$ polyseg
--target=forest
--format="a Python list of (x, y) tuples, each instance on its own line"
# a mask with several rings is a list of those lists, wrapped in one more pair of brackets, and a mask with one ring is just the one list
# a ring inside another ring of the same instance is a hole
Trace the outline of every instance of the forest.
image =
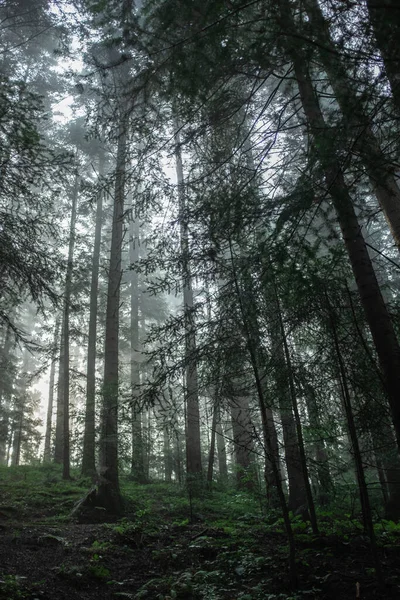
[(0, 0), (0, 598), (7, 600), (89, 600), (122, 598), (134, 600), (274, 600), (399, 599), (400, 587), (400, 3), (395, 0)]

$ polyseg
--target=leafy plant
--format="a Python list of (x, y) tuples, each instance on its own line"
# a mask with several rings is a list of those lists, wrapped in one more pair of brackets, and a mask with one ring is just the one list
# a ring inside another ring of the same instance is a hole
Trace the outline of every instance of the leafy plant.
[(28, 597), (29, 593), (21, 587), (21, 582), (27, 578), (16, 575), (10, 575), (4, 575), (0, 581), (0, 595), (8, 600), (20, 600)]

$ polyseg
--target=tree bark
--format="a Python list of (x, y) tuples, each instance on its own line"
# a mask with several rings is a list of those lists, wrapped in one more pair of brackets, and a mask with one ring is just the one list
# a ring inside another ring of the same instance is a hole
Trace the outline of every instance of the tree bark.
[(64, 367), (65, 363), (64, 358), (64, 349), (65, 345), (64, 340), (64, 334), (65, 330), (64, 323), (65, 313), (63, 308), (62, 315), (60, 343), (60, 348), (58, 364), (57, 398), (56, 409), (56, 424), (55, 435), (54, 458), (54, 462), (57, 464), (62, 464), (63, 460), (63, 433), (64, 411), (64, 402), (63, 398), (64, 390)]
[(277, 311), (282, 339), (289, 389), (298, 443), (298, 450), (301, 470), (303, 477), (303, 483), (312, 529), (314, 534), (318, 536), (318, 527), (314, 503), (308, 474), (308, 470), (306, 458), (305, 448), (300, 417), (297, 400), (290, 354), (279, 300), (278, 294), (274, 283)]
[(14, 420), (13, 435), (12, 449), (11, 462), (11, 466), (18, 466), (20, 463), (20, 457), (22, 437), (23, 424), (24, 414), (24, 404), (21, 398), (20, 403), (19, 409), (18, 416), (16, 420)]
[[(82, 468), (82, 475), (92, 477), (96, 474), (95, 453), (95, 418), (96, 396), (96, 354), (97, 332), (98, 292), (101, 239), (102, 220), (103, 216), (103, 199), (104, 193), (101, 189), (97, 198), (95, 225), (95, 233), (93, 249), (90, 296), (87, 359), (87, 377), (86, 394), (85, 421), (83, 443)], [(103, 149), (101, 149), (99, 156), (99, 179), (104, 175), (104, 166), (105, 158)]]
[(7, 456), (7, 444), (9, 425), (9, 397), (6, 402), (5, 390), (3, 378), (8, 367), (10, 351), (12, 346), (13, 340), (11, 332), (11, 328), (7, 326), (3, 345), (1, 361), (1, 371), (2, 371), (0, 379), (0, 404), (1, 408), (0, 415), (0, 465), (8, 465)]
[(61, 317), (57, 316), (54, 333), (53, 345), (49, 379), (49, 388), (48, 401), (46, 425), (45, 439), (43, 459), (45, 463), (51, 460), (51, 444), (52, 422), (53, 411), (54, 395), (55, 371), (56, 364), (57, 348), (59, 340), (60, 318)]
[(58, 386), (56, 431), (55, 450), (55, 462), (63, 464), (63, 479), (70, 479), (70, 474), (69, 405), (70, 369), (69, 344), (69, 332), (70, 328), (69, 323), (72, 286), (73, 258), (75, 243), (75, 233), (77, 204), (80, 178), (78, 172), (76, 172), (71, 199), (72, 202), (69, 235), (69, 243), (64, 293), (60, 356)]
[(268, 293), (266, 299), (270, 305), (274, 307), (273, 318), (270, 322), (269, 329), (272, 345), (272, 354), (274, 362), (275, 377), (278, 397), (278, 403), (283, 433), (284, 448), (285, 460), (287, 472), (289, 497), (288, 502), (288, 506), (291, 511), (303, 510), (307, 503), (307, 498), (303, 474), (301, 464), (301, 458), (299, 450), (299, 446), (290, 394), (288, 378), (288, 369), (286, 361), (282, 337), (282, 333), (280, 329), (280, 321), (279, 308), (276, 302), (276, 295), (271, 296)]
[(372, 440), (378, 473), (384, 491), (386, 488), (387, 496), (385, 503), (385, 517), (390, 520), (397, 521), (400, 519), (400, 461), (392, 429), (384, 416), (383, 421), (370, 424), (370, 432)]
[(26, 396), (28, 387), (27, 378), (27, 373), (29, 365), (29, 360), (30, 356), (28, 350), (25, 350), (23, 359), (22, 372), (20, 378), (21, 387), (19, 392), (15, 399), (15, 408), (17, 412), (13, 422), (13, 438), (12, 443), (11, 466), (18, 466), (20, 462), (21, 449), (26, 402)]
[(266, 408), (266, 404), (257, 355), (257, 348), (253, 342), (258, 333), (252, 330), (254, 326), (253, 319), (249, 317), (248, 308), (242, 299), (242, 294), (240, 289), (231, 241), (230, 242), (230, 255), (232, 266), (232, 272), (236, 295), (238, 301), (243, 328), (243, 331), (254, 377), (258, 401), (262, 422), (265, 459), (269, 461), (274, 475), (276, 488), (282, 512), (289, 548), (289, 573), (292, 587), (297, 588), (298, 582), (297, 578), (295, 542), (290, 520), (289, 511), (283, 488), (279, 466), (276, 460), (270, 437), (270, 427)]
[(213, 475), (215, 455), (216, 436), (217, 418), (217, 405), (218, 404), (214, 403), (213, 408), (211, 430), (211, 435), (209, 453), (208, 461), (207, 478), (207, 485), (211, 486), (213, 479)]
[(163, 450), (164, 458), (164, 482), (170, 483), (172, 479), (172, 475), (173, 465), (171, 450), (170, 439), (170, 435), (169, 428), (164, 425), (163, 430)]
[[(313, 138), (320, 151), (319, 157), (324, 173), (326, 186), (331, 195), (360, 296), (361, 301), (374, 342), (386, 383), (386, 387), (398, 444), (400, 449), (400, 348), (391, 319), (381, 293), (371, 260), (362, 233), (335, 149), (316, 97), (306, 65), (306, 59), (298, 49), (289, 45), (287, 49), (292, 61), (303, 107)], [(282, 21), (286, 26), (293, 27), (290, 13), (285, 0), (280, 1), (286, 7), (282, 15)]]
[(70, 327), (69, 323), (72, 286), (73, 258), (75, 243), (75, 233), (78, 193), (80, 180), (78, 173), (76, 173), (72, 198), (72, 203), (69, 242), (68, 259), (65, 285), (64, 314), (63, 325), (64, 331), (63, 339), (64, 345), (63, 360), (64, 358), (63, 375), (63, 427), (62, 436), (63, 458), (63, 479), (70, 479), (70, 451), (69, 414), (70, 402), (69, 398), (70, 384)]
[(186, 430), (187, 438), (186, 442), (187, 473), (193, 476), (201, 476), (202, 472), (199, 401), (197, 368), (195, 327), (193, 309), (194, 305), (191, 280), (189, 248), (188, 225), (182, 161), (180, 145), (179, 124), (175, 122), (175, 153), (178, 188), (182, 262), (183, 266), (183, 286), (185, 326), (185, 348), (186, 364), (185, 389), (186, 411)]
[(130, 257), (131, 269), (130, 273), (131, 277), (130, 286), (130, 336), (131, 358), (131, 371), (130, 375), (131, 381), (132, 407), (131, 415), (132, 417), (132, 445), (131, 474), (137, 482), (144, 483), (146, 480), (144, 472), (143, 445), (141, 410), (139, 403), (140, 369), (140, 365), (137, 356), (140, 350), (139, 323), (139, 279), (137, 270), (136, 270), (139, 259), (139, 249), (140, 239), (138, 217), (135, 221), (131, 221), (130, 226)]
[[(363, 108), (361, 99), (357, 95), (351, 80), (339, 56), (338, 51), (331, 37), (328, 23), (324, 17), (317, 0), (306, 0), (306, 8), (314, 35), (319, 43), (321, 60), (328, 76), (345, 121), (346, 129), (352, 133), (355, 148), (360, 154), (366, 171), (387, 221), (397, 247), (400, 251), (400, 189), (396, 183), (395, 170), (381, 148), (378, 140), (371, 127), (370, 119)], [(380, 11), (384, 11), (384, 3)], [(398, 84), (400, 94), (400, 78)]]
[(120, 514), (122, 510), (122, 501), (119, 485), (118, 456), (118, 404), (119, 382), (119, 320), (120, 288), (122, 273), (121, 264), (126, 167), (127, 135), (128, 119), (123, 106), (119, 124), (114, 201), (112, 225), (112, 232), (108, 278), (105, 341), (104, 377), (102, 390), (103, 400), (102, 410), (99, 466), (101, 479), (98, 488), (98, 501), (109, 513)]
[(312, 430), (312, 435), (317, 436), (313, 443), (318, 481), (318, 489), (319, 503), (323, 505), (327, 504), (334, 488), (329, 466), (328, 456), (322, 434), (321, 429), (320, 412), (314, 390), (311, 386), (306, 386), (305, 395), (308, 415), (310, 426)]
[(329, 301), (328, 295), (326, 295), (326, 300), (334, 349), (338, 363), (339, 379), (341, 387), (341, 392), (347, 423), (349, 435), (352, 447), (355, 464), (359, 490), (361, 506), (365, 530), (369, 537), (370, 541), (371, 550), (378, 582), (382, 583), (382, 577), (381, 564), (379, 559), (368, 492), (361, 455), (358, 437), (354, 419), (350, 392), (347, 381), (347, 376), (344, 361), (341, 353), (338, 335), (336, 328), (335, 316)]
[[(268, 428), (269, 444), (274, 457), (274, 460), (280, 473), (281, 471), (281, 463), (279, 453), (279, 443), (272, 409), (266, 403), (265, 410), (265, 417), (267, 422)], [(266, 458), (264, 476), (266, 483), (268, 505), (272, 508), (277, 508), (279, 505), (279, 499), (276, 487), (276, 484), (272, 462), (268, 456)], [(264, 391), (264, 397), (266, 400), (266, 395)], [(283, 477), (281, 485), (283, 486)]]
[(182, 446), (181, 439), (182, 435), (180, 431), (177, 423), (176, 422), (173, 434), (174, 467), (175, 472), (178, 483), (182, 483), (183, 479), (182, 466), (182, 449), (181, 451)]
[(230, 401), (234, 446), (237, 484), (239, 489), (254, 489), (255, 483), (255, 472), (253, 468), (252, 454), (253, 450), (253, 432), (249, 409), (249, 398), (243, 394), (238, 393)]
[(366, 0), (370, 19), (378, 46), (382, 56), (387, 77), (390, 83), (394, 103), (399, 114), (400, 114), (400, 12), (397, 0)]
[[(382, 463), (374, 451), (374, 456), (376, 468), (381, 489), (384, 505), (387, 506), (389, 501), (389, 496), (387, 483)], [(390, 518), (385, 515), (387, 519)]]
[(226, 453), (226, 446), (225, 442), (224, 433), (221, 421), (221, 409), (219, 405), (217, 407), (216, 432), (217, 452), (218, 458), (218, 462), (219, 476), (221, 480), (226, 480), (228, 476), (227, 460)]

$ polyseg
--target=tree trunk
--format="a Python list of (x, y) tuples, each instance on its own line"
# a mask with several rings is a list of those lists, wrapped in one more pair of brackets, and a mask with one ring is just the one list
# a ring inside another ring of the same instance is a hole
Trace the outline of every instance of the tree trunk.
[[(385, 416), (382, 423), (371, 423), (370, 430), (378, 472), (381, 483), (385, 482), (388, 496), (385, 503), (385, 517), (390, 520), (397, 521), (400, 519), (400, 461), (392, 430), (390, 426), (386, 421)], [(382, 475), (379, 471), (382, 470)]]
[(122, 273), (121, 265), (126, 167), (127, 136), (128, 118), (123, 111), (120, 116), (116, 165), (114, 204), (112, 224), (112, 232), (108, 278), (105, 343), (104, 377), (102, 393), (103, 399), (101, 422), (100, 455), (99, 461), (101, 478), (98, 488), (98, 502), (110, 513), (119, 514), (122, 510), (122, 501), (119, 485), (118, 456), (118, 404), (119, 382), (119, 322), (120, 288)]
[(351, 398), (347, 380), (347, 376), (345, 366), (341, 352), (336, 327), (335, 316), (329, 301), (328, 295), (326, 295), (326, 300), (334, 349), (338, 363), (338, 367), (340, 378), (341, 392), (348, 428), (356, 469), (364, 527), (370, 539), (371, 551), (373, 557), (377, 579), (379, 583), (382, 583), (382, 577), (381, 566), (378, 553), (367, 486), (366, 484), (359, 443), (351, 402)]
[(62, 317), (60, 341), (60, 351), (59, 358), (57, 391), (56, 422), (54, 456), (54, 462), (57, 464), (62, 464), (63, 460), (63, 433), (64, 411), (64, 402), (63, 398), (64, 390), (64, 367), (65, 363), (64, 356), (64, 350), (65, 346), (64, 341), (64, 335), (65, 329), (64, 325), (65, 311), (63, 308)]
[(0, 415), (0, 465), (8, 465), (7, 456), (7, 444), (9, 425), (9, 411), (10, 407), (9, 402), (9, 396), (6, 401), (6, 398), (3, 380), (6, 371), (8, 367), (10, 351), (12, 346), (13, 340), (11, 333), (11, 328), (7, 325), (3, 347), (1, 361), (0, 392), (0, 404), (1, 408)]
[(291, 511), (303, 510), (307, 503), (307, 499), (298, 440), (290, 395), (288, 376), (288, 368), (286, 361), (282, 336), (282, 332), (280, 329), (280, 312), (279, 307), (276, 302), (276, 295), (270, 297), (267, 293), (266, 302), (273, 306), (275, 310), (273, 317), (269, 325), (269, 329), (272, 345), (272, 355), (274, 358), (275, 375), (278, 398), (278, 402), (283, 434), (285, 460), (287, 472), (289, 497), (288, 502), (288, 506)]
[(12, 445), (11, 466), (18, 466), (20, 463), (20, 457), (22, 440), (25, 408), (26, 406), (26, 397), (28, 385), (27, 380), (27, 373), (29, 366), (30, 355), (28, 350), (24, 350), (23, 361), (20, 378), (21, 384), (21, 388), (19, 394), (16, 396), (15, 400), (17, 404), (15, 404), (16, 413), (13, 424), (13, 438)]
[(277, 291), (275, 286), (276, 303), (282, 339), (285, 361), (287, 372), (288, 383), (297, 437), (301, 472), (303, 476), (303, 483), (312, 529), (314, 534), (318, 536), (318, 527), (314, 503), (308, 474), (308, 470), (304, 443), (302, 429), (293, 376), (293, 372), (288, 344)]
[(253, 431), (249, 409), (249, 398), (241, 393), (233, 397), (230, 402), (232, 423), (237, 483), (239, 489), (245, 489), (252, 490), (255, 486), (255, 472), (252, 458), (253, 446)]
[(20, 462), (20, 456), (22, 437), (23, 424), (24, 412), (24, 405), (21, 400), (20, 409), (18, 414), (18, 418), (14, 421), (13, 436), (12, 450), (11, 461), (11, 466), (18, 466)]
[(283, 434), (285, 460), (288, 480), (288, 489), (289, 497), (288, 502), (289, 510), (293, 511), (302, 510), (306, 504), (306, 497), (298, 447), (295, 423), (290, 405), (287, 396), (280, 394), (279, 401), (279, 405)]
[(49, 462), (51, 458), (51, 441), (52, 423), (53, 409), (54, 393), (55, 373), (57, 350), (59, 340), (60, 318), (61, 317), (57, 316), (54, 333), (53, 345), (49, 379), (49, 388), (48, 401), (46, 425), (44, 452), (43, 458), (44, 462)]
[(195, 328), (193, 308), (193, 294), (191, 281), (188, 228), (187, 211), (185, 200), (185, 193), (179, 131), (179, 124), (175, 123), (175, 142), (176, 146), (175, 153), (178, 188), (182, 262), (183, 266), (183, 290), (184, 300), (185, 334), (186, 379), (185, 384), (187, 445), (186, 449), (187, 463), (187, 473), (193, 476), (201, 476), (202, 471), (200, 425), (199, 397), (198, 391), (197, 361), (195, 356), (196, 348)]
[(370, 19), (378, 46), (382, 56), (387, 77), (390, 83), (394, 103), (399, 114), (400, 114), (400, 13), (398, 4), (398, 0), (366, 0)]
[[(306, 66), (305, 58), (298, 48), (287, 47), (292, 60), (304, 111), (317, 147), (320, 149), (319, 158), (324, 172), (326, 185), (331, 195), (360, 296), (361, 301), (374, 342), (386, 383), (386, 387), (398, 444), (400, 449), (400, 348), (391, 319), (381, 293), (371, 260), (362, 233), (335, 149), (329, 136), (329, 128), (324, 121)], [(282, 17), (284, 23), (290, 27), (291, 19), (289, 12), (286, 8)], [(286, 0), (281, 0), (282, 5)]]
[(64, 361), (63, 372), (63, 429), (62, 436), (63, 458), (63, 479), (70, 479), (70, 451), (69, 416), (70, 400), (69, 402), (70, 374), (70, 327), (69, 323), (72, 285), (73, 258), (75, 243), (75, 232), (77, 205), (80, 176), (76, 173), (74, 187), (72, 197), (72, 203), (69, 242), (68, 260), (65, 286), (64, 313), (63, 325), (64, 331), (63, 339), (64, 345), (63, 357)]
[[(93, 477), (96, 471), (95, 456), (95, 417), (96, 395), (96, 354), (97, 332), (98, 292), (102, 221), (103, 215), (103, 199), (104, 193), (101, 189), (97, 197), (94, 244), (93, 247), (91, 281), (90, 296), (90, 306), (88, 334), (87, 363), (87, 379), (84, 435), (83, 440), (82, 473), (85, 476)], [(101, 149), (99, 156), (99, 180), (104, 174), (104, 166), (105, 158), (103, 149)]]
[(139, 281), (137, 269), (139, 258), (139, 250), (140, 238), (138, 217), (135, 221), (131, 221), (130, 226), (130, 257), (131, 269), (130, 274), (131, 278), (130, 287), (130, 321), (131, 372), (132, 416), (132, 449), (131, 474), (136, 482), (145, 483), (145, 479), (143, 461), (143, 448), (142, 429), (141, 408), (139, 402), (140, 393), (139, 389), (140, 383), (140, 365), (137, 356), (140, 351), (139, 324)]
[(355, 147), (360, 154), (366, 171), (387, 221), (398, 249), (400, 250), (400, 189), (396, 183), (395, 170), (380, 147), (379, 142), (372, 129), (369, 117), (364, 110), (345, 68), (340, 59), (338, 49), (333, 42), (330, 35), (329, 25), (324, 17), (317, 0), (306, 0), (306, 9), (309, 16), (313, 32), (318, 42), (322, 61), (344, 118), (347, 130), (351, 132), (355, 142)]
[(69, 420), (69, 398), (70, 376), (69, 341), (69, 321), (72, 286), (73, 257), (75, 242), (75, 231), (77, 204), (80, 178), (77, 171), (76, 173), (72, 193), (72, 203), (69, 236), (69, 244), (66, 275), (64, 292), (62, 325), (59, 368), (57, 403), (56, 435), (55, 444), (55, 462), (63, 464), (63, 479), (70, 479)]
[(227, 480), (228, 474), (227, 463), (226, 450), (226, 446), (225, 442), (224, 433), (221, 421), (221, 409), (219, 405), (217, 407), (216, 437), (217, 447), (218, 462), (219, 476), (221, 480)]
[(217, 405), (214, 401), (213, 409), (211, 429), (211, 434), (209, 454), (208, 460), (207, 481), (207, 485), (211, 486), (213, 480), (213, 476), (215, 453), (216, 436), (217, 420), (217, 412), (218, 410)]
[(315, 395), (314, 389), (310, 386), (306, 386), (305, 395), (308, 415), (310, 426), (315, 439), (313, 443), (318, 481), (318, 489), (319, 503), (323, 505), (327, 504), (334, 488), (329, 466), (328, 454), (322, 436), (320, 417), (320, 413)]
[[(269, 444), (274, 457), (274, 460), (280, 473), (281, 471), (281, 464), (279, 453), (279, 444), (273, 413), (270, 407), (266, 404), (265, 409), (265, 416), (268, 427)], [(279, 506), (279, 499), (276, 487), (273, 465), (269, 457), (266, 457), (264, 475), (267, 491), (267, 499), (269, 507), (276, 508)], [(282, 479), (281, 485), (283, 485), (283, 477)], [(264, 393), (264, 398), (266, 398), (265, 391)]]
[(175, 423), (173, 434), (173, 447), (174, 457), (173, 461), (176, 478), (179, 484), (181, 484), (183, 480), (182, 467), (181, 434), (179, 430), (178, 423)]
[[(383, 498), (384, 504), (387, 507), (389, 500), (389, 496), (387, 483), (382, 463), (374, 451), (374, 456), (376, 468)], [(385, 514), (386, 518), (389, 518), (386, 516)]]
[(296, 559), (295, 542), (290, 520), (289, 511), (283, 488), (279, 466), (276, 460), (270, 437), (270, 428), (266, 408), (266, 404), (262, 382), (258, 363), (257, 348), (254, 344), (254, 340), (258, 333), (252, 330), (251, 325), (254, 327), (254, 319), (249, 317), (248, 308), (242, 299), (242, 294), (239, 285), (232, 247), (230, 240), (230, 256), (232, 265), (233, 279), (241, 316), (243, 331), (254, 377), (262, 423), (263, 431), (265, 459), (269, 461), (274, 475), (276, 488), (282, 512), (289, 548), (289, 574), (292, 587), (297, 589), (298, 579), (297, 581)]
[(170, 443), (170, 434), (168, 426), (163, 426), (163, 443), (164, 465), (164, 482), (170, 483), (172, 479), (172, 475), (173, 465), (171, 450)]
[(150, 463), (151, 441), (151, 418), (150, 409), (144, 409), (142, 413), (142, 431), (143, 453), (143, 469), (144, 477), (145, 481), (148, 481), (150, 477)]

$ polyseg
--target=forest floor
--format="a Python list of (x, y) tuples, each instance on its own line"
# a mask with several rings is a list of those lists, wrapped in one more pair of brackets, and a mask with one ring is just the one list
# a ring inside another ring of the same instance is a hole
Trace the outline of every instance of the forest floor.
[(128, 481), (123, 482), (127, 516), (112, 523), (85, 523), (69, 517), (72, 508), (88, 489), (88, 480), (63, 481), (55, 467), (0, 469), (0, 598), (8, 600), (100, 600), (104, 599), (161, 600), (292, 600), (309, 599), (344, 600), (357, 598), (364, 599), (400, 599), (400, 525), (380, 520), (376, 527), (386, 585), (384, 589), (377, 589), (367, 538), (363, 536), (361, 524), (347, 515), (338, 516), (327, 511), (319, 515), (322, 533), (319, 537), (313, 536), (307, 523), (298, 518), (292, 519), (296, 537), (299, 590), (291, 591), (288, 577), (287, 544), (279, 515), (264, 512), (258, 500), (247, 493), (214, 489), (190, 504), (185, 490), (179, 485), (158, 483), (140, 486)]

